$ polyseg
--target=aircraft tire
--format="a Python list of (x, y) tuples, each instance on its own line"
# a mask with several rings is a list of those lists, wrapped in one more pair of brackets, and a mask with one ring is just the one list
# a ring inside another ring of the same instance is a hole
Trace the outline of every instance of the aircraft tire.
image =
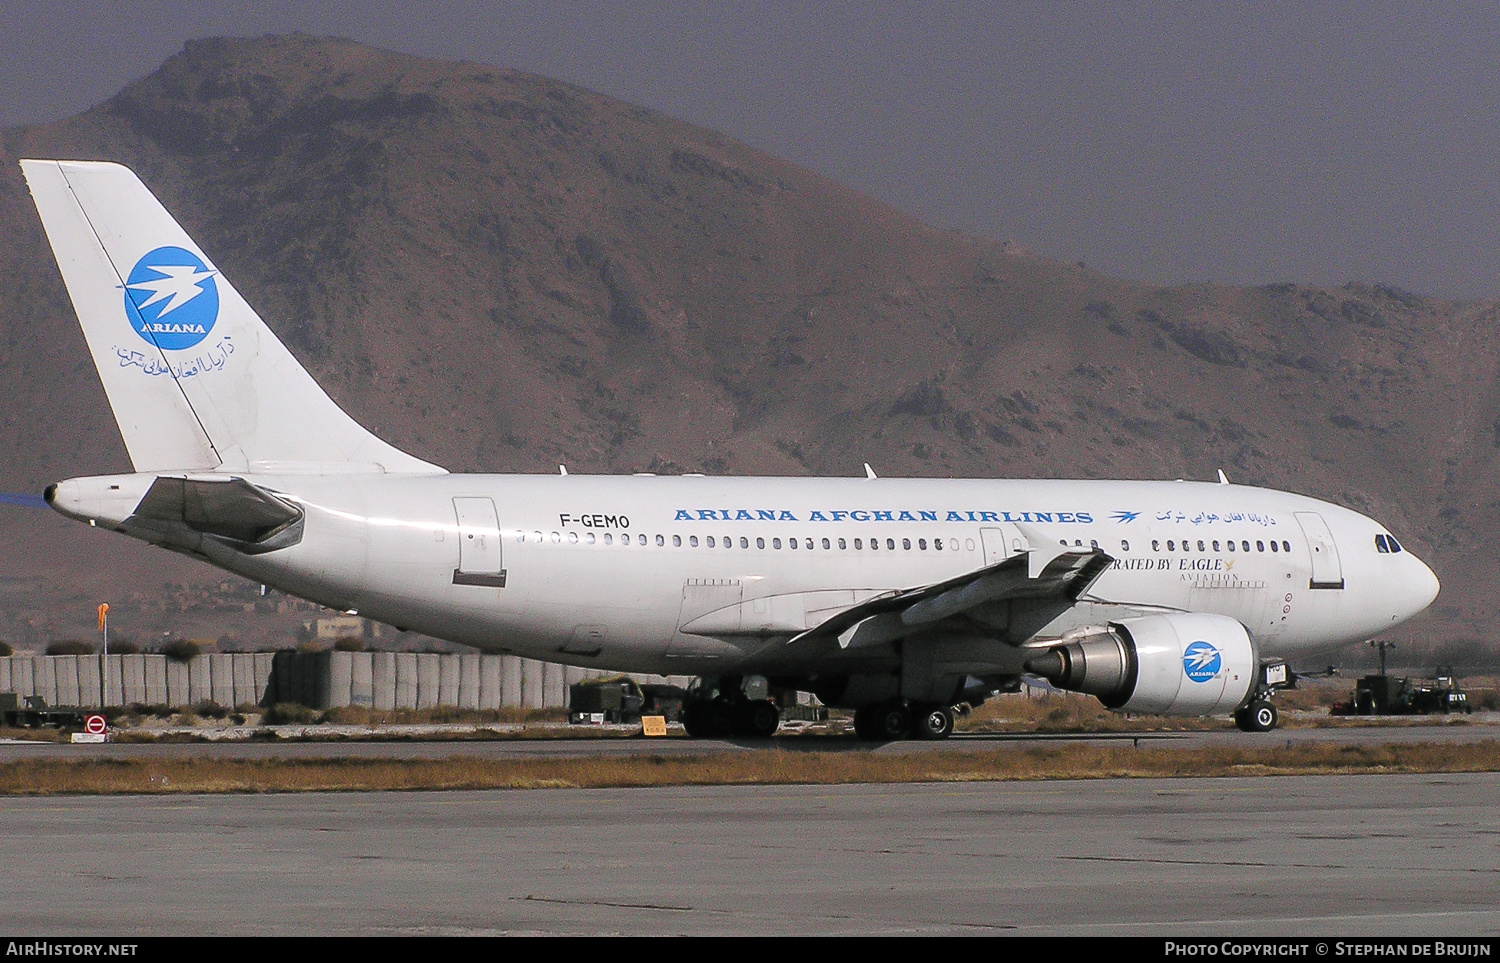
[(779, 728), (780, 724), (779, 708), (769, 700), (756, 700), (745, 703), (737, 708), (735, 715), (735, 735), (754, 738), (771, 738)]
[(1238, 728), (1246, 732), (1269, 732), (1275, 729), (1279, 720), (1278, 712), (1271, 702), (1263, 700), (1256, 700), (1236, 712), (1234, 718)]
[(694, 701), (685, 706), (682, 713), (682, 721), (687, 735), (692, 738), (720, 738), (731, 734), (733, 718), (728, 708), (715, 701)]
[(940, 705), (914, 706), (911, 715), (911, 733), (917, 738), (925, 740), (939, 740), (947, 738), (952, 732), (954, 727), (954, 717), (950, 708)]
[(854, 715), (854, 730), (857, 737), (862, 740), (873, 741), (878, 738), (873, 730), (872, 721), (877, 707), (867, 706), (856, 709)]
[(903, 703), (894, 700), (878, 706), (874, 709), (871, 728), (876, 739), (886, 741), (896, 741), (909, 737), (911, 726), (911, 713)]

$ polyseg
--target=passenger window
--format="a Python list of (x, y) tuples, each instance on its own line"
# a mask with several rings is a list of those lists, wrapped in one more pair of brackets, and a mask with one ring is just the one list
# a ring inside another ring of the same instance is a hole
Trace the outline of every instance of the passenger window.
[(839, 550), (847, 550), (847, 545), (846, 540), (843, 538), (839, 538), (837, 542)]
[(659, 547), (663, 547), (665, 543), (664, 536), (658, 534), (655, 538), (656, 545)]
[(825, 551), (831, 548), (830, 540), (825, 537), (822, 541), (822, 546)]
[(895, 544), (894, 539), (888, 538), (886, 541), (887, 550), (895, 550)]
[[(674, 547), (680, 547), (682, 543), (681, 537), (675, 534), (672, 539)], [(693, 544), (696, 545), (696, 538), (693, 539)]]
[(778, 538), (773, 538), (773, 548), (779, 550), (781, 547), (781, 540)]
[(1250, 546), (1248, 540), (1242, 540), (1241, 542), (1242, 550), (1246, 552), (1250, 552)]
[(587, 533), (585, 537), (588, 544), (592, 545), (596, 543), (596, 538), (594, 533), (590, 532), (591, 533)]
[(944, 546), (943, 539), (941, 538), (935, 538), (933, 541), (933, 546), (935, 550), (939, 551), (943, 550)]
[(697, 536), (690, 536), (689, 541), (690, 547), (698, 547), (699, 541)]
[(1270, 548), (1273, 553), (1279, 552), (1279, 545), (1277, 541), (1273, 540), (1270, 543)]
[(1122, 539), (1120, 544), (1122, 552), (1129, 552), (1130, 548), (1128, 540)]
[(927, 543), (926, 539), (918, 539), (918, 548), (923, 551), (927, 550)]
[(862, 550), (862, 539), (857, 538), (853, 540), (854, 550)]
[(1091, 539), (1090, 544), (1092, 550), (1097, 551), (1099, 550), (1099, 545), (1097, 540)]
[[(742, 536), (739, 541), (741, 549), (747, 549), (749, 545), (747, 537)], [(758, 541), (763, 549), (763, 540), (758, 539)]]
[(1175, 551), (1175, 547), (1174, 540), (1167, 540), (1167, 551)]
[(609, 533), (605, 533), (603, 537), (604, 544), (608, 545), (612, 543), (612, 535)]
[(911, 548), (911, 540), (908, 538), (903, 538), (902, 543), (903, 549), (909, 551)]
[(1263, 541), (1257, 540), (1256, 545), (1257, 551), (1261, 552), (1265, 552), (1265, 546)]
[(1220, 543), (1217, 539), (1212, 542), (1213, 550), (1215, 552), (1220, 552)]
[[(809, 550), (814, 549), (814, 539), (808, 538), (805, 543), (805, 547)], [(826, 538), (823, 543), (825, 548), (829, 547)]]
[(569, 532), (568, 535), (568, 539), (570, 543), (576, 544), (579, 541), (577, 532)]
[(524, 532), (517, 532), (517, 541), (523, 543), (526, 541), (526, 536)]
[(798, 548), (798, 539), (794, 538), (788, 539), (788, 545), (790, 549), (795, 550)]
[(533, 537), (536, 542), (541, 543), (543, 540), (543, 534), (539, 531), (533, 532)]
[(1291, 550), (1289, 542), (1284, 540), (1282, 543), (1283, 550), (1286, 552), (1290, 552)]
[(1160, 551), (1160, 544), (1158, 540), (1152, 540), (1152, 551)]

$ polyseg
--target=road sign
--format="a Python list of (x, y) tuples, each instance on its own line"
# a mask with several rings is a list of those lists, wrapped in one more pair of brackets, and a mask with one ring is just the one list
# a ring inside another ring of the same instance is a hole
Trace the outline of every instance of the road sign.
[(107, 733), (107, 721), (105, 715), (97, 714), (90, 714), (85, 718), (84, 731), (89, 734), (100, 735)]

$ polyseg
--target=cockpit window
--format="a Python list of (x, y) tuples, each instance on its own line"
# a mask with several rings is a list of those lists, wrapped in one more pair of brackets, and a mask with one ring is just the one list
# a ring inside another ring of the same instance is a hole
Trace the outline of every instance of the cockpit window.
[(1387, 537), (1383, 534), (1376, 534), (1374, 538), (1376, 548), (1378, 553), (1390, 553), (1387, 541)]
[(1386, 537), (1391, 553), (1398, 553), (1403, 550), (1401, 545), (1397, 541), (1394, 536), (1388, 535)]

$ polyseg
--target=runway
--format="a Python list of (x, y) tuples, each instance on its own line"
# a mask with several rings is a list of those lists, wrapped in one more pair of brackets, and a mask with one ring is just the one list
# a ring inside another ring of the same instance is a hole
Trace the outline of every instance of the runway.
[(6, 867), (8, 897), (0, 903), (0, 929), (29, 935), (786, 934), (1001, 934), (1338, 936), (1427, 935), (1448, 938), (1500, 933), (1500, 774), (1108, 780), (1013, 783), (149, 797), (65, 797), (0, 799), (0, 863)]
[(1500, 726), (1489, 724), (1444, 725), (1440, 724), (1281, 729), (1268, 733), (1243, 733), (1231, 728), (1203, 731), (1154, 731), (1099, 733), (1019, 733), (959, 734), (938, 743), (913, 740), (881, 744), (865, 742), (848, 735), (782, 735), (770, 740), (738, 739), (690, 739), (680, 736), (650, 739), (625, 735), (582, 738), (557, 736), (462, 739), (367, 737), (312, 741), (281, 739), (262, 741), (115, 743), (104, 744), (0, 743), (0, 762), (24, 759), (131, 759), (209, 757), (225, 759), (373, 758), (418, 759), (461, 757), (530, 759), (646, 755), (691, 755), (715, 752), (763, 750), (894, 753), (981, 750), (1072, 743), (1190, 749), (1214, 746), (1269, 748), (1320, 742), (1348, 745), (1425, 742), (1462, 743), (1500, 739)]

